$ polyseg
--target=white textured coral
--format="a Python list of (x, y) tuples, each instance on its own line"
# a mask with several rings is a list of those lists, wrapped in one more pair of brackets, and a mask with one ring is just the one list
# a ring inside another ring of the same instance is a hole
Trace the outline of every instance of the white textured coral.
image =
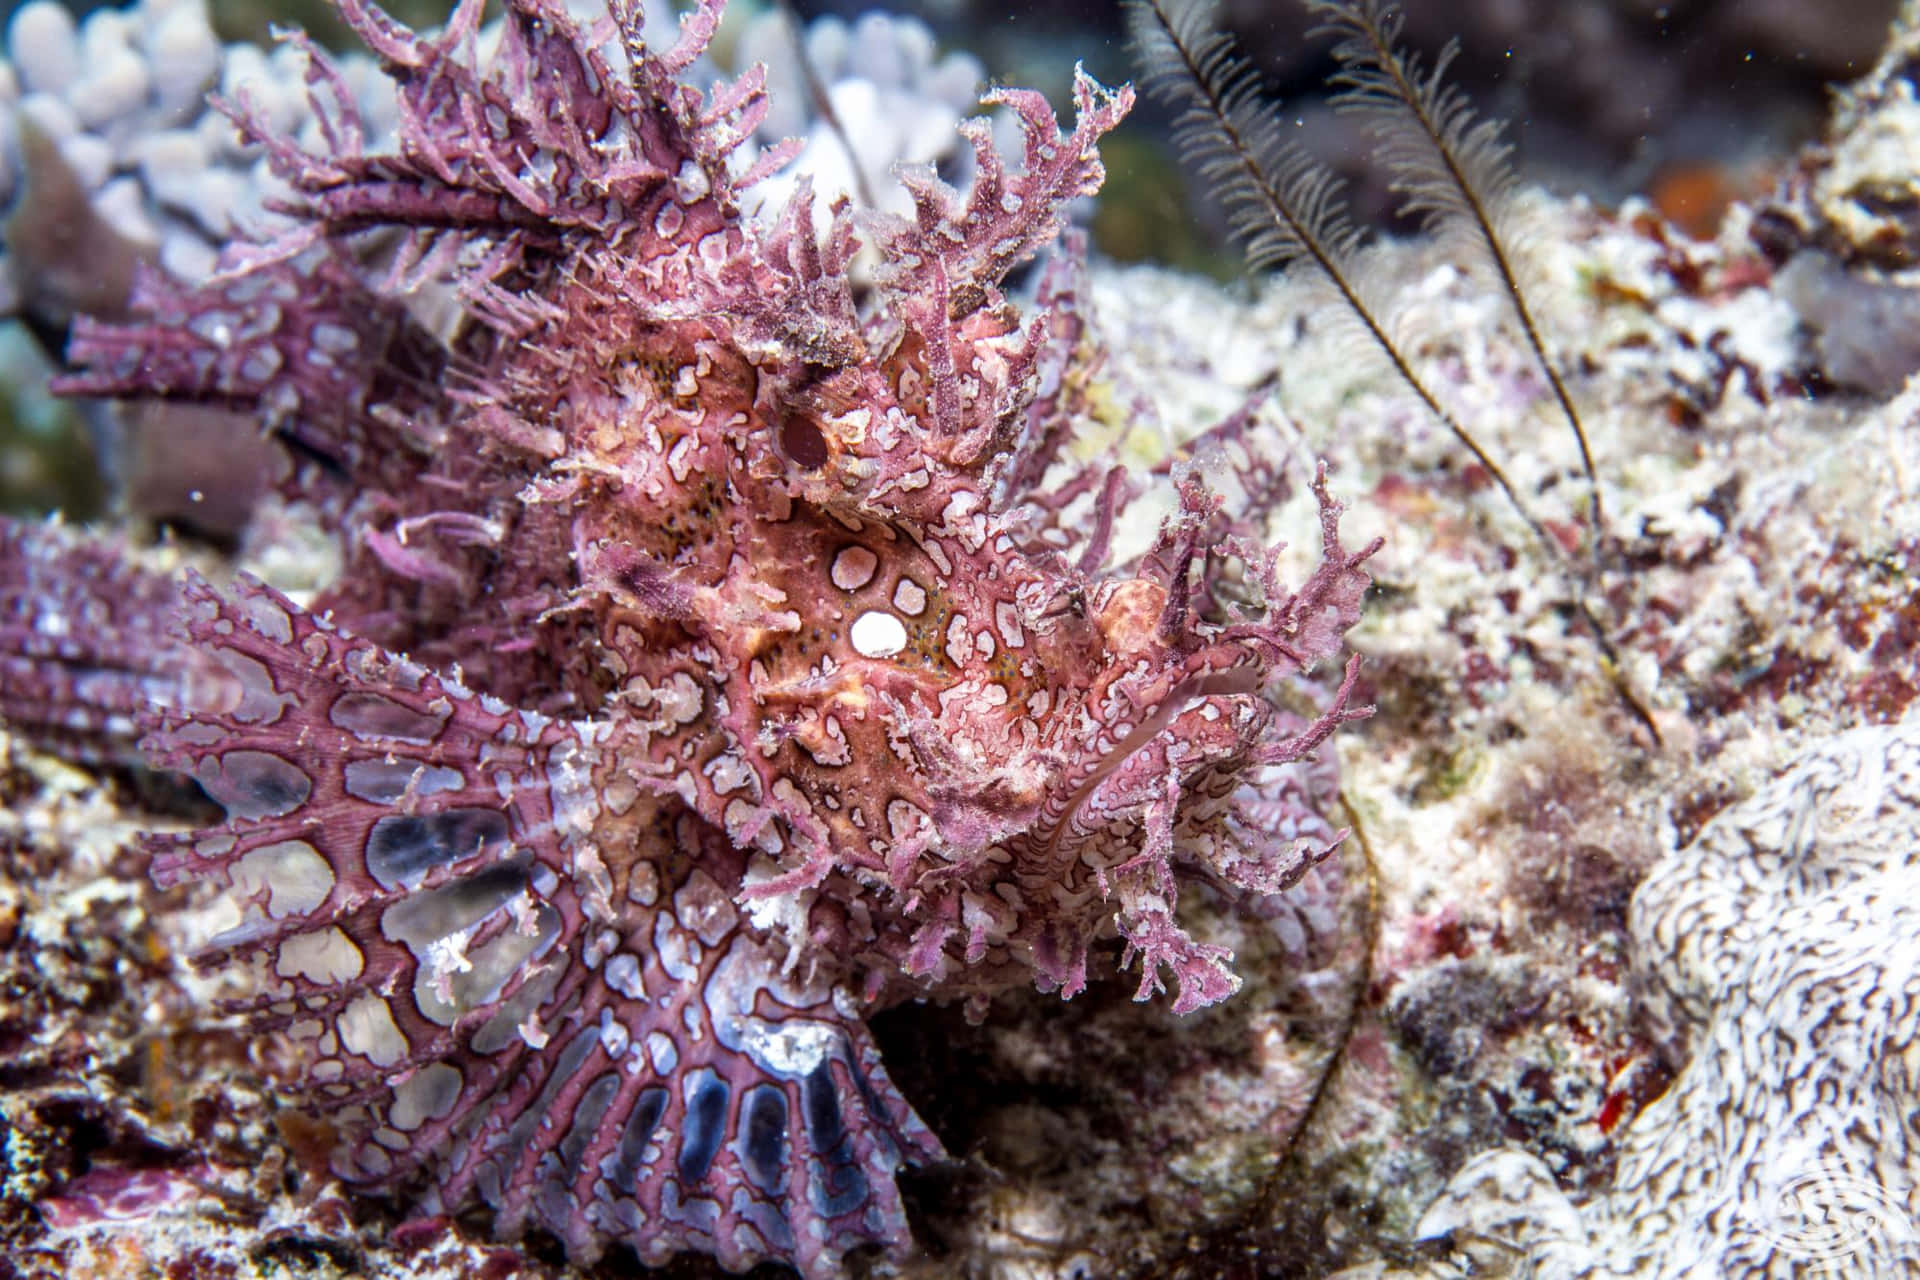
[[(765, 145), (789, 136), (805, 141), (793, 169), (764, 185), (753, 198), (769, 217), (785, 205), (801, 173), (807, 175), (823, 202), (844, 195), (860, 204), (869, 196), (891, 213), (910, 214), (912, 202), (893, 174), (897, 165), (941, 165), (957, 179), (970, 172), (969, 158), (955, 131), (962, 118), (976, 113), (985, 71), (975, 58), (953, 51), (937, 56), (933, 32), (913, 18), (870, 11), (851, 25), (831, 15), (811, 22), (800, 39), (807, 65), (803, 68), (792, 30), (785, 15), (774, 11), (752, 21), (743, 33), (735, 60), (741, 67), (758, 61), (767, 65), (770, 112), (757, 134)], [(821, 113), (805, 76), (809, 69), (844, 132), (837, 132)]]
[(1636, 961), (1648, 983), (1648, 1007), (1690, 1048), (1690, 1061), (1668, 1092), (1639, 1115), (1623, 1139), (1614, 1191), (1576, 1212), (1534, 1156), (1506, 1149), (1470, 1161), (1421, 1222), (1422, 1236), (1448, 1235), (1494, 1273), (1549, 1277), (1836, 1274), (1895, 1277), (1920, 1272), (1920, 1153), (1911, 1118), (1920, 1112), (1920, 716), (1897, 725), (1853, 730), (1807, 748), (1769, 787), (1715, 819), (1693, 843), (1660, 863), (1636, 893), (1631, 914)]
[[(249, 95), (291, 134), (310, 121), (302, 80), (306, 57), (290, 45), (266, 53), (249, 44), (223, 45), (211, 28), (206, 0), (141, 0), (122, 9), (99, 9), (78, 24), (58, 0), (33, 0), (17, 9), (7, 24), (4, 56), (0, 56), (0, 210), (15, 201), (35, 171), (32, 137), (45, 139), (104, 227), (181, 278), (199, 279), (211, 271), (217, 246), (239, 225), (264, 218), (264, 201), (279, 192), (256, 149), (242, 146), (231, 124), (208, 105), (207, 94)], [(371, 59), (350, 59), (346, 76), (376, 128), (392, 119), (392, 100)], [(0, 247), (0, 313), (37, 302), (57, 307), (70, 299), (36, 297), (34, 273), (8, 269), (5, 243)], [(40, 205), (47, 205), (44, 174), (34, 191)], [(46, 216), (72, 218), (72, 211), (47, 207)]]

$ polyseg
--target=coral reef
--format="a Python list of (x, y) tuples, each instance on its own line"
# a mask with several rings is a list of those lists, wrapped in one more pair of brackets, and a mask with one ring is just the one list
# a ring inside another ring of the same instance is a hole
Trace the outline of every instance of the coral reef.
[[(243, 81), (264, 84), (291, 71), (284, 56), (275, 66), (257, 49), (225, 51), (210, 27), (204, 5), (193, 0), (158, 0), (126, 10), (100, 9), (78, 25), (64, 5), (36, 0), (16, 8), (6, 27), (6, 64), (0, 76), (0, 98), (8, 107), (0, 145), (0, 208), (9, 208), (0, 276), (6, 283), (4, 311), (22, 308), (64, 319), (77, 312), (118, 313), (136, 260), (154, 260), (184, 277), (198, 279), (211, 271), (219, 243), (242, 221), (260, 215), (262, 190), (253, 178), (257, 159), (240, 152), (224, 119), (204, 105), (209, 89), (235, 90)], [(80, 260), (93, 265), (87, 274), (71, 269)]]
[[(835, 1035), (835, 1081), (869, 1080), (865, 1114), (952, 1160), (861, 1166), (877, 1206), (895, 1180), (913, 1250), (877, 1256), (843, 1233), (813, 1269), (936, 1278), (1666, 1274), (1691, 1266), (1911, 1271), (1911, 893), (1920, 391), (1856, 360), (1913, 289), (1913, 65), (1920, 13), (1912, 4), (1880, 69), (1836, 101), (1833, 128), (1775, 196), (1693, 242), (1637, 202), (1612, 211), (1524, 192), (1537, 317), (1587, 425), (1609, 533), (1592, 583), (1573, 581), (1450, 438), (1296, 276), (1236, 292), (1158, 269), (1049, 264), (1023, 327), (961, 329), (961, 356), (1031, 348), (1023, 426), (1065, 422), (1055, 474), (1079, 477), (1064, 509), (1035, 511), (994, 563), (1025, 564), (1062, 531), (1134, 574), (1171, 571), (1159, 530), (1193, 528), (1203, 478), (1244, 546), (1290, 544), (1271, 564), (1195, 555), (1215, 592), (1194, 602), (1194, 626), (1232, 626), (1266, 581), (1309, 581), (1325, 560), (1311, 487), (1263, 485), (1276, 458), (1327, 457), (1349, 547), (1384, 538), (1352, 645), (1364, 658), (1350, 698), (1377, 708), (1269, 784), (1289, 839), (1332, 852), (1279, 896), (1182, 884), (1176, 922), (1233, 957), (1236, 994), (1184, 1015), (1138, 991), (1111, 924), (1090, 936), (1085, 990), (1065, 1004), (1013, 964), (960, 891), (941, 970), (914, 973), (916, 934), (884, 873), (833, 873), (799, 899), (858, 905), (822, 937), (847, 1006), (805, 1011)], [(492, 1244), (492, 1215), (342, 1193), (367, 1150), (404, 1164), (413, 1139), (353, 1142), (385, 1100), (350, 1098), (331, 1126), (266, 1101), (306, 1058), (206, 1016), (260, 998), (260, 965), (183, 963), (216, 930), (242, 950), (302, 924), (302, 853), (221, 850), (202, 801), (109, 763), (130, 745), (110, 721), (40, 719), (9, 740), (0, 931), (10, 941), (0, 1026), (23, 1066), (0, 1079), (8, 1139), (0, 1240), (28, 1273), (622, 1275), (629, 1255), (571, 1259), (542, 1216), (588, 1153), (586, 1092), (546, 1099), (574, 1128), (520, 1133), (538, 1178), (519, 1245)], [(472, 522), (425, 521), (449, 500), (393, 466), (392, 432), (448, 425), (532, 391), (460, 382), (507, 351), (481, 340), (438, 365), (407, 314), (387, 349), (415, 372), (330, 417), (281, 420), (307, 464), (257, 516), (241, 555), (306, 608), (256, 587), (187, 587), (202, 654), (182, 671), (222, 705), (219, 750), (280, 752), (302, 725), (344, 757), (297, 771), (358, 827), (303, 839), (328, 857), (382, 819), (496, 811), (528, 854), (523, 880), (442, 900), (468, 970), (399, 909), (471, 865), (412, 866), (460, 836), (382, 844), (379, 862), (420, 885), (395, 891), (355, 870), (391, 936), (342, 922), (396, 1018), (476, 1001), (525, 946), (594, 945), (596, 923), (516, 932), (512, 901), (597, 903), (532, 811), (571, 726), (678, 706), (650, 651), (621, 650), (647, 690), (570, 661), (609, 634), (599, 621), (529, 606), (508, 631), (482, 604), (566, 586), (569, 567), (515, 581)], [(1569, 547), (1588, 526), (1584, 470), (1499, 286), (1452, 245), (1420, 239), (1369, 250), (1422, 372)], [(674, 811), (683, 849), (627, 864), (773, 885), (800, 861), (725, 838), (726, 810), (634, 787), (625, 822)], [(815, 413), (765, 418), (786, 387), (738, 407), (767, 445), (742, 494), (830, 478), (856, 443)], [(714, 601), (613, 557), (581, 556), (649, 637), (710, 628)], [(45, 640), (7, 675), (96, 667), (95, 711), (143, 675), (96, 627)], [(590, 456), (547, 412), (454, 457), (463, 486), (548, 441), (568, 459)], [(409, 653), (377, 695), (434, 721), (435, 744), (355, 738), (378, 709), (359, 685), (375, 646)], [(180, 592), (167, 560), (117, 578), (57, 576), (86, 543), (39, 530), (31, 540), (81, 610), (102, 608), (94, 581)], [(808, 919), (716, 893), (705, 905), (780, 956), (815, 947)], [(895, 358), (868, 325), (908, 334), (884, 271), (847, 299), (867, 352), (832, 376)], [(741, 229), (741, 244), (793, 247), (747, 290), (768, 298), (806, 243), (837, 252), (826, 220)], [(887, 605), (902, 546), (836, 527), (876, 562), (844, 624)], [(648, 364), (633, 397), (663, 425), (698, 416), (675, 396), (681, 362)], [(1006, 812), (1018, 789), (984, 785), (919, 806), (963, 826)], [(513, 546), (548, 489), (500, 486), (481, 515)], [(251, 758), (205, 772), (214, 795), (266, 804), (273, 765)], [(798, 704), (769, 747), (791, 769), (831, 744)], [(131, 833), (163, 821), (162, 866), (213, 881), (153, 891)], [(607, 1033), (543, 1016), (524, 1030), (599, 1063)], [(1266, 705), (1309, 721), (1327, 710), (1325, 685), (1279, 678)], [(391, 257), (323, 277), (374, 309)], [(707, 565), (677, 510), (674, 526), (617, 534)], [(800, 557), (764, 552), (738, 581), (773, 575), (797, 612)], [(1582, 590), (1622, 659), (1610, 674), (1572, 604)], [(895, 755), (947, 763), (965, 738), (921, 732)], [(191, 763), (211, 754), (185, 702), (167, 712)], [(484, 393), (448, 412), (407, 398), (446, 381)], [(289, 565), (323, 528), (345, 573)], [(784, 1096), (795, 1151), (810, 1145), (804, 1080)], [(538, 1108), (545, 1076), (513, 1092), (494, 1133)], [(502, 802), (464, 744), (483, 743), (518, 802)], [(560, 762), (610, 760), (613, 741), (575, 739)], [(688, 680), (729, 673), (739, 653), (718, 645)], [(330, 938), (288, 982), (327, 986), (303, 967), (347, 958)], [(1617, 680), (1645, 701), (1660, 742), (1621, 704)], [(731, 1129), (712, 1167), (751, 1167)], [(1128, 508), (1104, 523), (1093, 500), (1111, 483)], [(723, 1067), (730, 1106), (761, 1095)], [(684, 1121), (658, 1152), (675, 1180)], [(718, 1264), (681, 1255), (670, 1273), (707, 1276)], [(405, 1044), (452, 1029), (406, 1021)], [(596, 975), (636, 952), (616, 937)], [(839, 558), (815, 552), (814, 595)], [(532, 241), (529, 281), (555, 250)], [(1879, 1075), (1845, 1068), (1877, 1047)], [(155, 288), (185, 318), (193, 295)], [(718, 363), (692, 385), (732, 386)], [(652, 316), (662, 336), (695, 321)]]
[(1634, 958), (1651, 1015), (1691, 1058), (1671, 1088), (1642, 1113), (1622, 1140), (1613, 1188), (1578, 1211), (1537, 1158), (1511, 1148), (1474, 1157), (1420, 1222), (1422, 1236), (1454, 1238), (1483, 1274), (1551, 1277), (1679, 1274), (1704, 1267), (1716, 1274), (1789, 1277), (1821, 1263), (1841, 1264), (1853, 1275), (1907, 1276), (1920, 1264), (1920, 1241), (1912, 1227), (1920, 1201), (1920, 1165), (1904, 1132), (1920, 1098), (1919, 956), (1915, 952), (1915, 832), (1920, 829), (1920, 725), (1863, 728), (1814, 744), (1758, 795), (1718, 815), (1690, 845), (1658, 863), (1634, 895)]

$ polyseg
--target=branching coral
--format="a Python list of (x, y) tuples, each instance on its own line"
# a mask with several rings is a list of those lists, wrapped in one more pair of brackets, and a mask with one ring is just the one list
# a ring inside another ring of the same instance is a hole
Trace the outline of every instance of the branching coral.
[[(720, 0), (698, 4), (671, 50), (648, 47), (632, 0), (583, 29), (559, 0), (510, 0), (497, 53), (475, 59), (480, 3), (462, 3), (440, 35), (418, 37), (358, 0), (340, 6), (398, 86), (398, 149), (372, 153), (354, 95), (316, 49), (307, 76), (325, 145), (308, 151), (239, 102), (234, 115), (291, 189), (292, 228), (269, 243), (230, 246), (219, 275), (198, 289), (146, 276), (132, 323), (78, 325), (68, 392), (221, 404), (255, 413), (303, 464), (284, 483), (338, 529), (349, 571), (307, 611), (262, 585), (138, 580), (132, 629), (171, 618), (170, 684), (149, 715), (151, 757), (193, 776), (228, 812), (224, 826), (153, 841), (156, 879), (221, 883), (239, 910), (205, 958), (253, 965), (259, 992), (238, 1010), (302, 1044), (303, 1088), (339, 1128), (338, 1173), (377, 1186), (431, 1175), (430, 1208), (486, 1201), (507, 1236), (539, 1224), (585, 1259), (620, 1241), (651, 1262), (692, 1248), (735, 1268), (773, 1257), (822, 1277), (855, 1245), (905, 1241), (894, 1171), (942, 1153), (881, 1067), (863, 1016), (908, 998), (984, 1001), (1015, 984), (1078, 993), (1096, 940), (1119, 934), (1145, 999), (1171, 983), (1184, 1013), (1235, 989), (1227, 950), (1191, 937), (1176, 915), (1183, 882), (1263, 895), (1284, 890), (1331, 849), (1286, 772), (1352, 716), (1353, 665), (1319, 715), (1283, 711), (1277, 686), (1337, 656), (1368, 582), (1320, 475), (1322, 551), (1304, 585), (1284, 586), (1258, 520), (1285, 483), (1251, 463), (1251, 508), (1230, 516), (1190, 465), (1172, 468), (1179, 506), (1147, 553), (1110, 565), (1109, 534), (1138, 485), (1108, 458), (1074, 461), (1071, 399), (1052, 393), (1079, 337), (1063, 262), (1029, 320), (1001, 292), (1007, 273), (1055, 242), (1063, 205), (1101, 182), (1095, 145), (1131, 102), (1079, 77), (1070, 133), (1036, 93), (996, 91), (1024, 133), (1024, 165), (1010, 172), (980, 122), (965, 126), (976, 169), (966, 194), (909, 171), (912, 219), (816, 212), (805, 183), (768, 230), (741, 217), (739, 194), (785, 159), (735, 160), (766, 109), (758, 68), (704, 96), (678, 81), (718, 24)], [(113, 654), (27, 644), (57, 600), (38, 567), (0, 579), (0, 603), (34, 687), (82, 707)], [(432, 328), (410, 297), (425, 284), (459, 299), (458, 320)], [(857, 299), (846, 268), (863, 242), (883, 260), (874, 296)], [(16, 530), (8, 562), (87, 561)]]

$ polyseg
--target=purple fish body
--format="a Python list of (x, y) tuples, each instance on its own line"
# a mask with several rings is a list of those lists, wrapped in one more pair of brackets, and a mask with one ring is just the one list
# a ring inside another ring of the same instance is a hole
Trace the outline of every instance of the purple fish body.
[[(142, 583), (137, 609), (169, 620), (170, 658), (148, 670), (107, 649), (35, 644), (90, 588), (51, 581), (46, 536), (11, 529), (0, 544), (0, 658), (34, 677), (36, 725), (144, 699), (149, 758), (193, 777), (228, 813), (220, 827), (152, 839), (155, 881), (222, 885), (240, 914), (200, 960), (252, 966), (258, 993), (239, 1010), (296, 1045), (302, 1092), (339, 1133), (334, 1171), (357, 1184), (419, 1188), (429, 1212), (488, 1204), (503, 1237), (543, 1228), (582, 1260), (622, 1243), (650, 1264), (690, 1249), (737, 1270), (771, 1258), (829, 1277), (850, 1248), (908, 1243), (895, 1173), (945, 1154), (887, 1076), (864, 1019), (905, 999), (985, 1001), (1018, 984), (1076, 994), (1098, 939), (1120, 936), (1146, 999), (1171, 980), (1181, 1012), (1223, 999), (1237, 985), (1226, 949), (1193, 939), (1174, 916), (1181, 883), (1277, 894), (1333, 847), (1286, 773), (1352, 716), (1353, 665), (1317, 717), (1283, 711), (1275, 688), (1338, 654), (1368, 582), (1319, 477), (1323, 558), (1299, 589), (1283, 590), (1250, 512), (1231, 517), (1192, 473), (1150, 551), (1110, 566), (1113, 521), (1139, 486), (1109, 460), (1073, 461), (1074, 386), (1088, 359), (1066, 258), (1049, 268), (1038, 315), (1025, 320), (1000, 290), (1006, 273), (1056, 241), (1062, 206), (1100, 185), (1095, 144), (1131, 102), (1079, 78), (1071, 133), (1033, 93), (997, 92), (1025, 132), (1025, 165), (1011, 173), (975, 123), (976, 177), (966, 196), (913, 172), (913, 219), (814, 213), (805, 185), (771, 227), (744, 218), (736, 195), (786, 157), (737, 158), (765, 107), (758, 69), (703, 96), (679, 82), (719, 20), (718, 0), (698, 5), (673, 51), (646, 49), (632, 3), (583, 31), (558, 0), (509, 0), (501, 46), (484, 69), (471, 56), (480, 5), (463, 3), (441, 35), (419, 38), (356, 0), (340, 7), (396, 80), (402, 121), (397, 149), (376, 155), (322, 54), (309, 74), (327, 145), (308, 153), (235, 110), (291, 188), (296, 229), (270, 244), (233, 246), (220, 277), (196, 289), (148, 277), (135, 323), (77, 327), (69, 392), (216, 403), (257, 414), (295, 461), (284, 483), (338, 531), (348, 569), (309, 610), (258, 584)], [(458, 321), (431, 326), (408, 300), (424, 281), (457, 300)], [(862, 243), (882, 264), (870, 291), (851, 278)], [(93, 697), (77, 686), (89, 665), (121, 673)], [(1216, 576), (1228, 558), (1244, 567), (1229, 600)]]

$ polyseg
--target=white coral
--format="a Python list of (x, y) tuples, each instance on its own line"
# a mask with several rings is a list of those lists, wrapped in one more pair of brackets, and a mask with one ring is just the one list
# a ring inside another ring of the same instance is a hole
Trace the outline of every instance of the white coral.
[(1920, 1270), (1920, 1153), (1910, 1122), (1920, 1111), (1920, 715), (1896, 725), (1855, 730), (1818, 742), (1755, 797), (1719, 815), (1692, 844), (1664, 858), (1638, 890), (1632, 908), (1633, 943), (1653, 1014), (1691, 1047), (1690, 1061), (1668, 1092), (1639, 1115), (1624, 1134), (1614, 1190), (1576, 1211), (1535, 1157), (1518, 1151), (1491, 1151), (1468, 1164), (1421, 1221), (1421, 1236), (1449, 1235), (1494, 1274), (1558, 1277), (1721, 1275), (1786, 1278), (1822, 1265), (1850, 1276), (1910, 1276)]

